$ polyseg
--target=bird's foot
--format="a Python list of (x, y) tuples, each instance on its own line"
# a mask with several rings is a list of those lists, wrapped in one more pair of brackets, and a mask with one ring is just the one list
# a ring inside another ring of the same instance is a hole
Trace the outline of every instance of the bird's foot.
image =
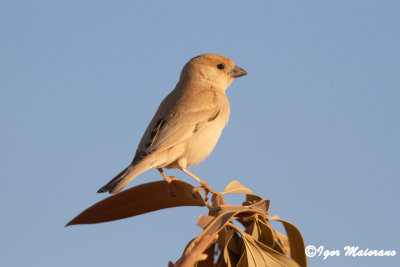
[(171, 196), (174, 197), (176, 196), (176, 193), (173, 187), (173, 183), (171, 182), (175, 181), (179, 181), (179, 179), (177, 177), (173, 176), (164, 176), (164, 180), (167, 182), (168, 186), (168, 191)]
[(167, 183), (171, 183), (173, 181), (179, 181), (179, 179), (177, 177), (173, 176), (165, 176), (164, 179)]
[(216, 207), (223, 203), (222, 196), (223, 195), (219, 192), (214, 191), (206, 182), (202, 181), (201, 186), (199, 187), (194, 187), (192, 191), (192, 195), (196, 198), (195, 194), (200, 191), (203, 190), (204, 190), (205, 194), (205, 199), (204, 197), (205, 202), (207, 202), (209, 193), (213, 194), (211, 200), (214, 207)]
[(202, 186), (198, 186), (200, 187), (194, 187), (192, 191), (192, 195), (194, 198), (198, 198), (196, 197), (196, 193), (197, 193), (203, 190), (204, 190), (205, 194), (205, 198), (204, 199), (206, 203), (208, 199), (208, 195), (210, 191), (206, 188)]

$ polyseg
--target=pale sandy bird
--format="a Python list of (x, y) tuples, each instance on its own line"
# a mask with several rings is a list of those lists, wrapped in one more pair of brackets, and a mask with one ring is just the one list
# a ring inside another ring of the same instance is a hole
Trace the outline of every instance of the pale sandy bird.
[(196, 165), (204, 160), (213, 150), (229, 118), (230, 112), (230, 106), (225, 91), (235, 78), (243, 76), (248, 73), (236, 65), (232, 60), (224, 56), (216, 54), (204, 54), (193, 58), (184, 66), (175, 89), (162, 101), (156, 113), (147, 128), (139, 144), (134, 158), (131, 164), (108, 183), (98, 190), (98, 193), (108, 192), (113, 193), (119, 192), (133, 179), (140, 174), (150, 169), (156, 168), (168, 183), (176, 177), (168, 177), (161, 168), (178, 168), (198, 181), (206, 192), (216, 193), (202, 180), (187, 169), (188, 166)]

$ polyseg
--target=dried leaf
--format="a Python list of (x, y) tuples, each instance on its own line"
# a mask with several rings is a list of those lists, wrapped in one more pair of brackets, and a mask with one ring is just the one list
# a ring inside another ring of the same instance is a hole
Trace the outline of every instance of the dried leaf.
[[(247, 206), (227, 205), (222, 205), (217, 209), (213, 209), (209, 216), (200, 216), (197, 224), (204, 228), (203, 232), (196, 238), (192, 241), (195, 245), (205, 236), (212, 234), (219, 234), (217, 242), (221, 254), (218, 261), (218, 266), (222, 267), (227, 266), (268, 266), (279, 267), (286, 266), (290, 267), (307, 266), (307, 262), (298, 256), (296, 251), (301, 251), (304, 255), (304, 243), (300, 243), (300, 247), (294, 248), (292, 246), (299, 246), (299, 240), (303, 240), (300, 234), (294, 226), (276, 217), (269, 217), (268, 212), (270, 201), (262, 200)], [(289, 240), (283, 235), (273, 230), (267, 219), (281, 220), (288, 232)], [(232, 223), (234, 219), (241, 221), (246, 221), (243, 225), (247, 228), (244, 232)], [(289, 256), (288, 251), (292, 251), (295, 255)], [(201, 266), (206, 266), (204, 262)], [(241, 237), (236, 234), (239, 233)]]
[(231, 212), (227, 211), (229, 212), (223, 212), (218, 214), (218, 216), (213, 219), (204, 229), (202, 233), (196, 238), (195, 238), (193, 242), (199, 242), (197, 241), (204, 237), (202, 236), (211, 235), (217, 233), (234, 217), (237, 212)]
[(255, 240), (248, 234), (238, 229), (244, 241), (246, 248), (246, 254), (248, 262), (248, 266), (273, 266), (271, 267), (280, 266), (285, 266), (289, 267), (294, 266), (294, 267), (299, 266), (293, 259), (289, 258), (285, 255), (278, 252), (256, 240)]
[(206, 235), (204, 236), (195, 243), (194, 242), (190, 243), (188, 247), (185, 250), (182, 257), (181, 258), (176, 264), (177, 266), (184, 267), (191, 267), (199, 261), (201, 261), (207, 259), (208, 255), (204, 253), (217, 239), (218, 238), (218, 234), (217, 233), (210, 235)]
[(214, 216), (204, 215), (200, 215), (197, 222), (197, 226), (198, 226), (204, 229), (214, 218), (215, 220), (215, 217)]
[(274, 247), (276, 242), (273, 234), (273, 230), (270, 226), (266, 224), (262, 221), (260, 220), (255, 221), (257, 222), (259, 233), (260, 238), (256, 240), (270, 247)]
[(172, 185), (176, 196), (171, 196), (168, 189), (168, 184), (164, 181), (158, 181), (140, 185), (111, 196), (95, 204), (81, 213), (67, 224), (66, 226), (78, 224), (89, 224), (105, 222), (126, 218), (162, 209), (181, 206), (205, 206), (206, 204), (202, 196), (197, 191), (195, 199), (192, 195), (193, 186), (187, 183), (180, 181), (172, 181)]
[(281, 219), (277, 216), (272, 216), (274, 217), (269, 217), (270, 220), (273, 220), (282, 222), (284, 226), (287, 233), (290, 247), (291, 255), (292, 258), (301, 266), (307, 266), (307, 260), (306, 256), (304, 252), (305, 250), (305, 246), (304, 241), (300, 232), (297, 227), (290, 223), (286, 221)]
[(233, 205), (221, 205), (219, 209), (223, 212), (230, 211), (250, 212), (251, 213), (260, 213), (265, 216), (268, 212), (270, 204), (270, 202), (271, 201), (262, 199), (262, 200), (256, 202), (250, 205), (245, 206)]
[[(205, 256), (206, 254), (207, 256), (208, 257), (204, 260), (198, 261), (196, 267), (206, 267), (213, 266), (214, 264), (214, 259), (215, 243), (211, 245), (204, 251)], [(214, 241), (215, 240), (211, 241), (214, 242)]]
[(254, 193), (249, 189), (242, 185), (239, 181), (235, 180), (234, 180), (227, 185), (223, 192), (220, 193), (225, 194), (247, 194), (254, 195)]
[(257, 249), (257, 250), (268, 264), (265, 266), (276, 266), (295, 267), (299, 267), (299, 265), (293, 259), (288, 257), (284, 254), (278, 252), (272, 248), (267, 246), (256, 240), (251, 239), (247, 238), (252, 246)]
[(247, 194), (246, 197), (246, 203), (249, 203), (246, 205), (249, 205), (255, 202), (262, 200), (262, 198), (257, 195), (251, 194)]
[(277, 231), (273, 230), (273, 231), (276, 235), (277, 240), (279, 244), (282, 249), (283, 253), (287, 254), (285, 255), (289, 255), (291, 254), (289, 242), (288, 237), (281, 233)]
[(226, 245), (223, 250), (223, 254), (224, 262), (225, 262), (227, 266), (237, 266), (238, 263), (240, 259), (240, 257), (242, 253), (242, 246), (241, 246), (243, 242), (236, 232), (237, 231), (230, 230), (227, 232)]
[[(221, 194), (228, 194), (237, 193), (246, 195), (246, 200), (242, 206), (234, 205), (229, 205), (222, 199), (219, 206), (209, 206), (209, 215), (200, 215), (197, 224), (203, 228), (202, 232), (187, 245), (182, 256), (175, 264), (170, 261), (169, 266), (174, 267), (187, 267), (192, 266), (203, 267), (207, 266), (230, 267), (236, 266), (243, 267), (269, 266), (276, 267), (286, 266), (291, 267), (307, 267), (307, 259), (304, 253), (305, 248), (303, 239), (298, 229), (292, 224), (276, 216), (272, 217), (268, 216), (270, 201), (261, 198), (237, 181), (232, 181)], [(102, 200), (84, 211), (66, 225), (96, 223), (110, 221), (134, 216), (161, 209), (182, 206), (207, 206), (201, 194), (196, 193), (196, 199), (192, 195), (193, 186), (181, 181), (173, 181), (172, 186), (175, 196), (171, 196), (167, 182), (159, 181), (137, 186)], [(288, 237), (272, 229), (269, 219), (282, 222), (286, 230)], [(233, 221), (241, 222), (245, 230), (236, 226)], [(216, 250), (219, 254), (213, 254)]]

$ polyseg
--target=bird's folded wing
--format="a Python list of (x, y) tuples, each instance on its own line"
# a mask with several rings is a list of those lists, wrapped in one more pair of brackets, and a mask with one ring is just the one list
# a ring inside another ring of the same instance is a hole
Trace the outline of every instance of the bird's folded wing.
[(208, 122), (208, 120), (218, 114), (218, 110), (215, 106), (215, 108), (193, 112), (186, 112), (180, 115), (179, 116), (179, 121), (169, 121), (163, 129), (163, 131), (159, 133), (150, 150), (161, 150), (159, 151), (166, 150), (183, 141), (189, 138), (198, 131), (198, 129)]
[(168, 116), (161, 116), (167, 114), (156, 114), (157, 118), (153, 118), (153, 120), (158, 122), (154, 127), (153, 131), (149, 131), (142, 141), (139, 147), (146, 148), (148, 154), (157, 151), (162, 151), (167, 150), (179, 143), (184, 141), (189, 138), (199, 130), (204, 124), (209, 122), (210, 119), (214, 119), (219, 114), (219, 107), (217, 99), (214, 93), (207, 91), (203, 91), (196, 95), (188, 101), (186, 105), (179, 109), (175, 110)]

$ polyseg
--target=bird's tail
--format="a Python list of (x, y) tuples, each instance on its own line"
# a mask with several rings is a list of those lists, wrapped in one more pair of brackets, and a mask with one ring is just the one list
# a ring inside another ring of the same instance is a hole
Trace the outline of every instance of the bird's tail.
[(143, 169), (143, 165), (139, 164), (138, 165), (134, 165), (136, 166), (131, 165), (126, 168), (115, 177), (97, 191), (97, 193), (103, 193), (108, 192), (114, 194), (112, 193), (117, 193), (121, 191), (128, 183), (141, 173), (145, 171), (147, 169)]

